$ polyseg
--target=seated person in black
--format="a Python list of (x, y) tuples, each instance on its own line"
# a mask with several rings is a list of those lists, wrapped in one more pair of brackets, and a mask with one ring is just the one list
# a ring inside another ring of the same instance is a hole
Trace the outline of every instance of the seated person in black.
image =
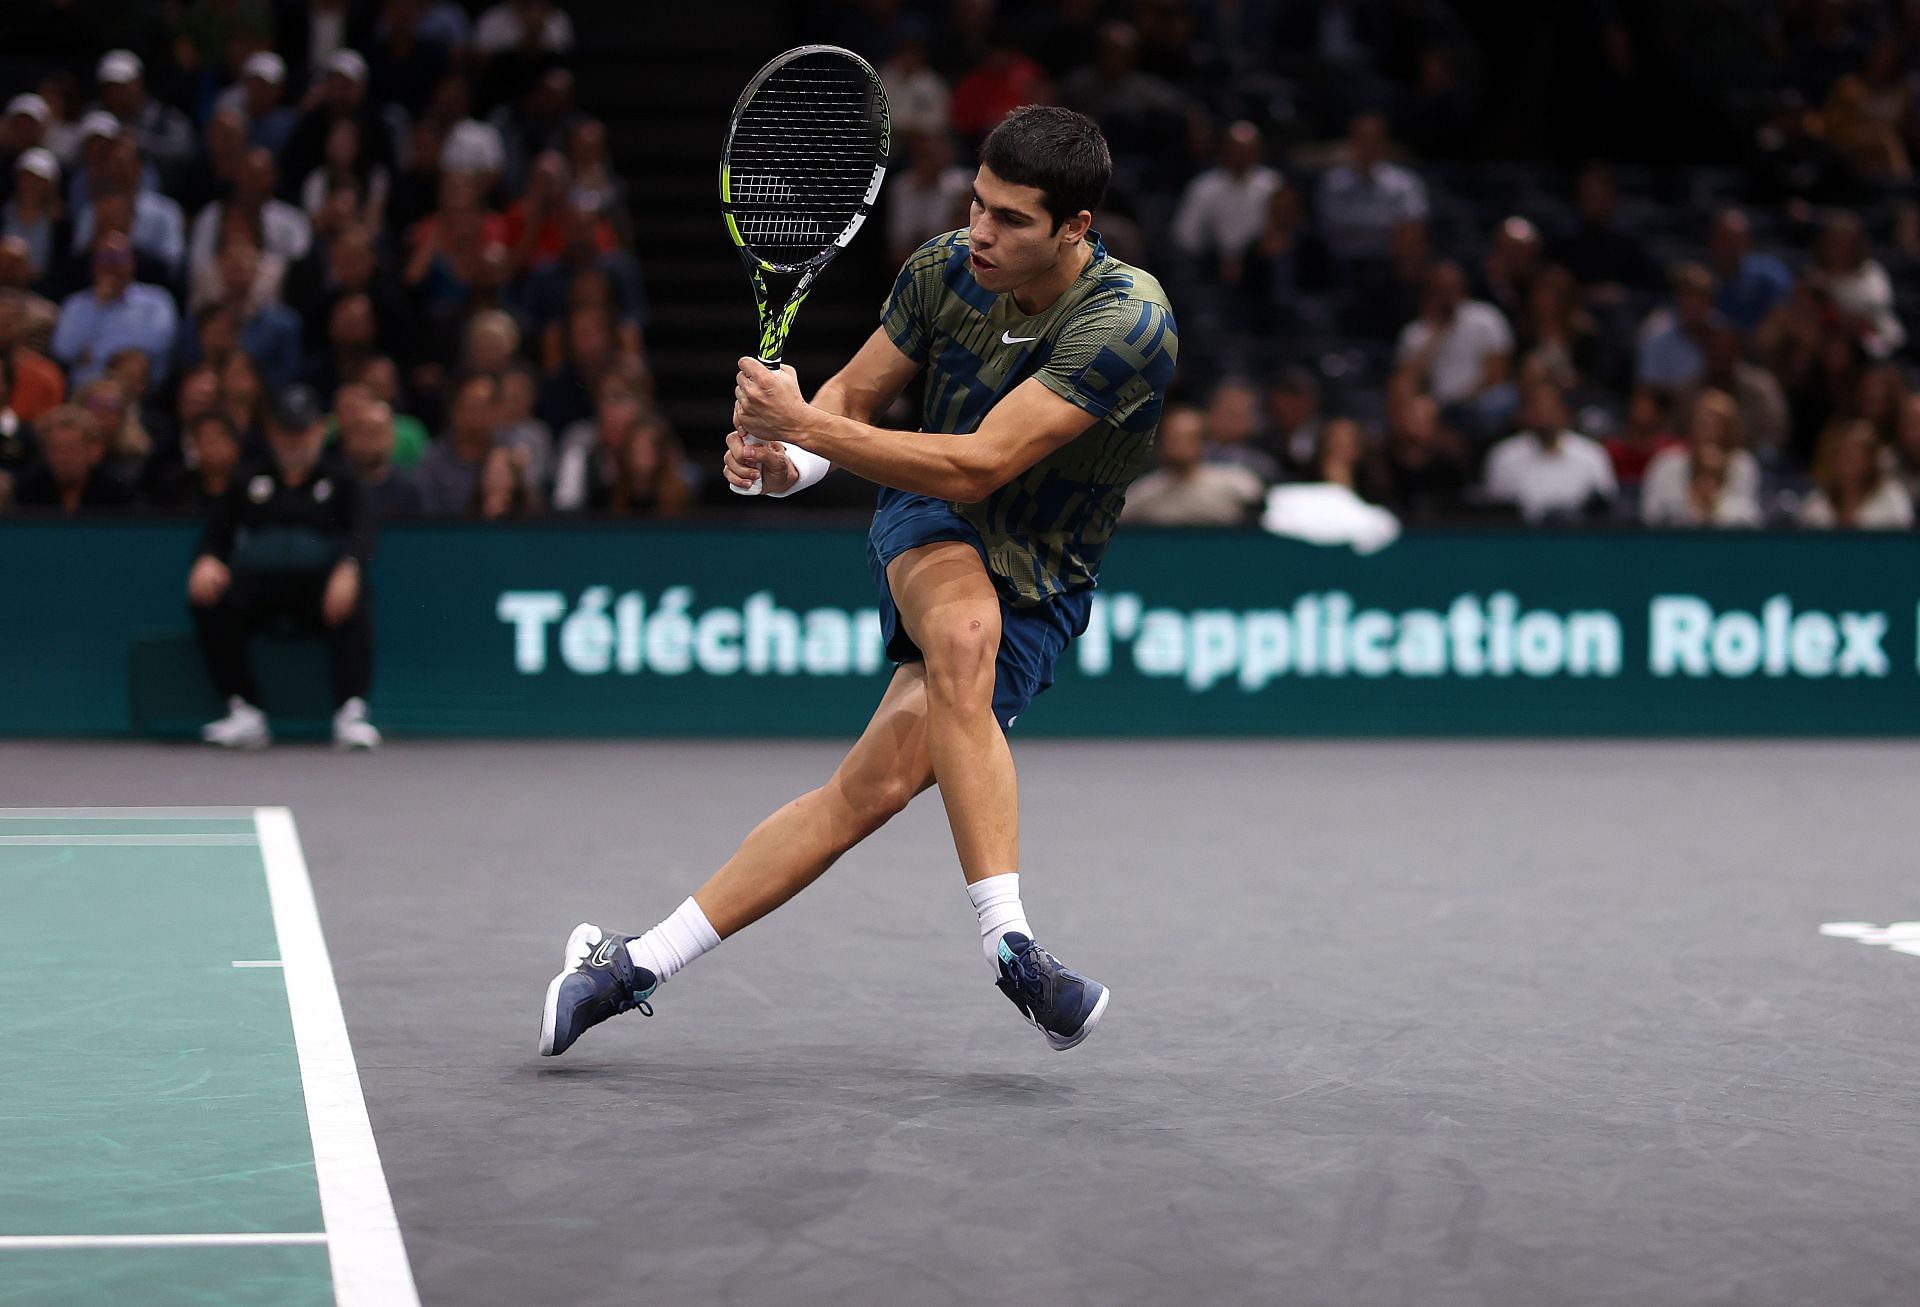
[(243, 460), (210, 513), (188, 581), (188, 593), (203, 653), (216, 687), (228, 703), (229, 714), (202, 729), (206, 741), (230, 748), (263, 748), (272, 740), (246, 653), (250, 634), (283, 618), (327, 634), (334, 701), (333, 737), (336, 748), (375, 748), (381, 736), (368, 720), (366, 700), (373, 666), (369, 599), (362, 576), (371, 552), (371, 526), (359, 483), (345, 461), (326, 447), (326, 426), (318, 398), (305, 386), (292, 386), (278, 394), (267, 423), (268, 460)]

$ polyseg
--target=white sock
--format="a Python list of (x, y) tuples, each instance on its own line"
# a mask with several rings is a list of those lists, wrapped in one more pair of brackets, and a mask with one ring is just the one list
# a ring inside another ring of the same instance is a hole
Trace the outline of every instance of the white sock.
[(998, 949), (1001, 938), (1011, 931), (1032, 938), (1033, 932), (1026, 919), (1020, 896), (1018, 873), (1006, 873), (969, 884), (967, 890), (979, 920), (983, 951), (995, 975), (999, 975)]
[(647, 968), (663, 983), (670, 977), (721, 942), (701, 908), (690, 896), (666, 919), (643, 935), (630, 941), (627, 946), (630, 958), (636, 965)]

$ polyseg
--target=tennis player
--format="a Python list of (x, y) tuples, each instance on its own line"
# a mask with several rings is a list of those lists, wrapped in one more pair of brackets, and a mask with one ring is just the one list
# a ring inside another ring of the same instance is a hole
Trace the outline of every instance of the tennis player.
[[(1091, 119), (1057, 107), (1028, 106), (1012, 112), (984, 142), (968, 227), (931, 239), (905, 262), (885, 307), (882, 326), (808, 403), (792, 370), (740, 359), (725, 474), (733, 485), (788, 497), (838, 465), (881, 487), (868, 542), (893, 677), (866, 729), (826, 784), (779, 808), (748, 835), (734, 855), (666, 920), (638, 937), (577, 926), (546, 996), (539, 1052), (559, 1055), (593, 1024), (647, 1003), (658, 986), (718, 943), (786, 902), (931, 785), (938, 784), (995, 983), (1057, 1050), (1074, 1047), (1091, 1033), (1109, 1001), (1106, 987), (1065, 967), (1036, 942), (1021, 901), (1016, 773), (1004, 733), (1053, 678), (1056, 660), (1085, 628), (1100, 563), (1130, 483), (1145, 469), (1175, 363), (1178, 332), (1163, 289), (1153, 277), (1110, 256), (1090, 224), (1111, 176), (1109, 149)], [(921, 432), (869, 425), (926, 368)]]

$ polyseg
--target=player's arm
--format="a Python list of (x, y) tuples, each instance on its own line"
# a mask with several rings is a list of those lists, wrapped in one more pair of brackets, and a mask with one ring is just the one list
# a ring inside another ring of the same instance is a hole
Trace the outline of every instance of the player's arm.
[[(894, 402), (921, 366), (897, 347), (884, 329), (876, 329), (847, 365), (820, 387), (811, 404), (819, 411), (867, 424)], [(744, 489), (763, 478), (770, 495), (786, 494), (798, 478), (785, 444), (771, 435), (761, 436), (772, 443), (755, 445), (746, 442), (738, 429), (728, 436), (728, 452), (724, 465), (727, 480)], [(757, 428), (742, 428), (760, 434)]]
[(784, 438), (870, 481), (907, 492), (965, 503), (981, 501), (1036, 463), (1085, 431), (1096, 416), (1059, 397), (1035, 378), (1022, 383), (991, 410), (977, 431), (969, 436), (890, 430), (806, 406), (793, 410), (784, 401), (799, 394), (790, 377), (765, 373), (763, 378), (748, 378), (742, 388), (762, 380), (760, 395), (746, 402), (779, 406), (789, 427)]

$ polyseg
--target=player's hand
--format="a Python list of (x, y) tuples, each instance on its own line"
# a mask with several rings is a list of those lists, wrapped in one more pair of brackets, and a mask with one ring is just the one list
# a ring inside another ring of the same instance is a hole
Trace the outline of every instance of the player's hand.
[(792, 438), (804, 422), (810, 408), (801, 393), (796, 372), (789, 366), (782, 365), (777, 371), (770, 370), (753, 357), (742, 357), (738, 362), (733, 423), (735, 428), (766, 440)]
[(350, 559), (337, 564), (329, 578), (323, 598), (322, 615), (328, 625), (339, 626), (351, 616), (358, 602), (360, 591), (360, 576), (358, 564)]
[(798, 481), (798, 473), (781, 442), (753, 443), (737, 430), (727, 435), (727, 452), (723, 462), (723, 471), (730, 484), (742, 490), (751, 489), (756, 483), (764, 482), (764, 493), (774, 495), (786, 492)]
[(223, 561), (211, 555), (203, 555), (196, 560), (191, 569), (188, 581), (188, 595), (194, 606), (210, 607), (217, 603), (226, 591), (230, 583), (230, 571)]

